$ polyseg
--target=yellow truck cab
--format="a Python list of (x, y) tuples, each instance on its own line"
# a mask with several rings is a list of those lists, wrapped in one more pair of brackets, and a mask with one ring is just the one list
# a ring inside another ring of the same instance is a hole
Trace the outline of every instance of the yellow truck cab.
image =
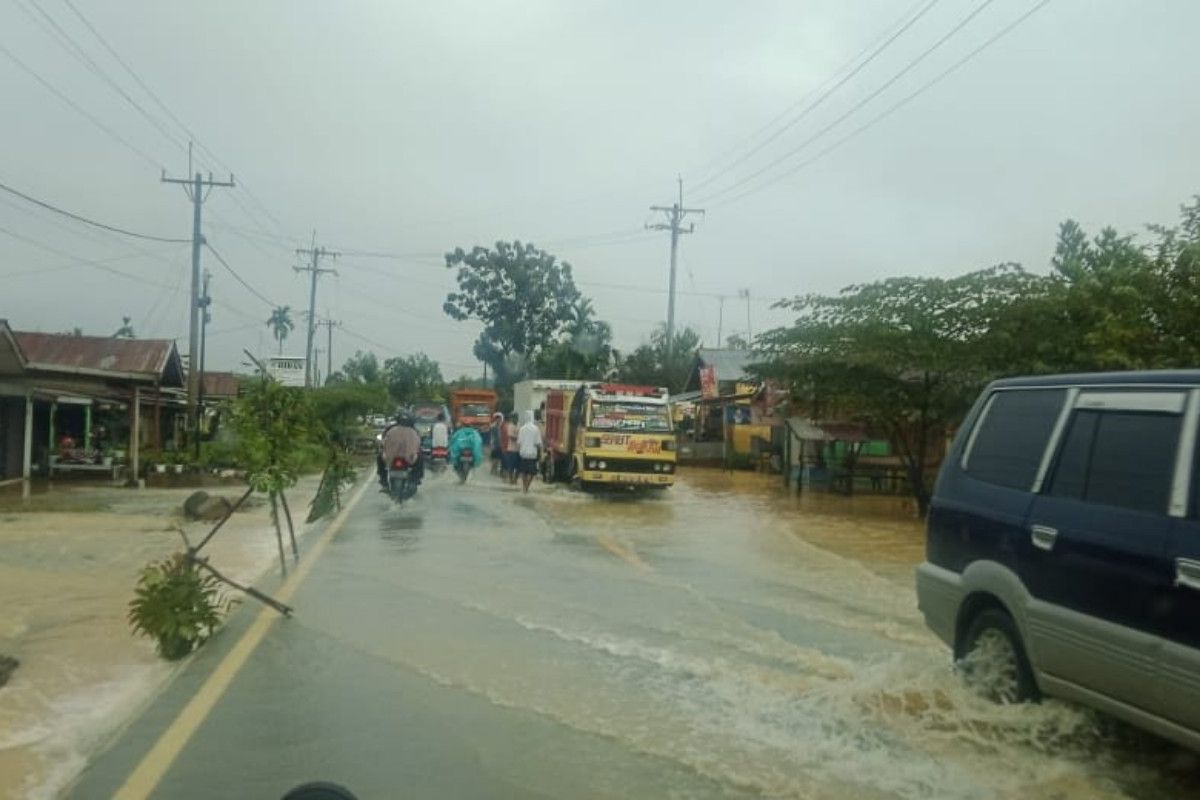
[(598, 383), (585, 385), (576, 390), (555, 390), (547, 396), (544, 420), (547, 450), (542, 472), (548, 481), (562, 480), (577, 481), (582, 485), (607, 484), (666, 489), (675, 482), (676, 450), (667, 389), (654, 387)]

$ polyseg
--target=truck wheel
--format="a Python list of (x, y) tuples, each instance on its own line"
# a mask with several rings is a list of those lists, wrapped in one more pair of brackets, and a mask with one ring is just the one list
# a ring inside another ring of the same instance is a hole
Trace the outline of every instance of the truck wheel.
[(1040, 696), (1020, 635), (1011, 617), (1003, 611), (995, 608), (988, 608), (977, 614), (968, 627), (964, 638), (963, 655), (957, 664), (967, 686), (983, 696), (1003, 705), (1037, 700)]

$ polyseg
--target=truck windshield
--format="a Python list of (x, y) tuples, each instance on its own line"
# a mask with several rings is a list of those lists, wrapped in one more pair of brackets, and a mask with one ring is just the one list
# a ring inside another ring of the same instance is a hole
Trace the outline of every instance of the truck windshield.
[(590, 427), (599, 430), (641, 431), (650, 432), (667, 432), (671, 430), (670, 419), (667, 406), (647, 403), (625, 402), (597, 402), (593, 404)]
[(475, 417), (487, 417), (492, 413), (490, 406), (484, 403), (464, 403), (460, 409), (460, 416)]

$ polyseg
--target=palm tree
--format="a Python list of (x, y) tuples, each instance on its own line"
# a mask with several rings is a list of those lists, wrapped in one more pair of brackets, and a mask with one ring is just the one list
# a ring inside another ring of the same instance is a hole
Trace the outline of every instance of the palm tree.
[(290, 306), (285, 305), (275, 308), (266, 322), (267, 326), (272, 329), (272, 332), (278, 343), (278, 353), (282, 356), (282, 343), (289, 333), (293, 330), (295, 326), (291, 316)]
[(122, 325), (113, 335), (114, 338), (134, 338), (135, 334), (134, 330), (131, 324), (131, 317), (123, 316), (122, 319)]

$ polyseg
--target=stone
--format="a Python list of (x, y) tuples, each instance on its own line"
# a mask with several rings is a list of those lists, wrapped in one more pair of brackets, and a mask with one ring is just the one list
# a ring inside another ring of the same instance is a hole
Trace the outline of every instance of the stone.
[(199, 490), (192, 493), (183, 503), (183, 511), (186, 518), (193, 519), (197, 519), (196, 515), (201, 506), (209, 499), (208, 492)]
[(209, 495), (202, 491), (196, 491), (184, 502), (184, 513), (191, 520), (215, 522), (222, 520), (231, 512), (232, 506), (231, 502), (223, 497)]

